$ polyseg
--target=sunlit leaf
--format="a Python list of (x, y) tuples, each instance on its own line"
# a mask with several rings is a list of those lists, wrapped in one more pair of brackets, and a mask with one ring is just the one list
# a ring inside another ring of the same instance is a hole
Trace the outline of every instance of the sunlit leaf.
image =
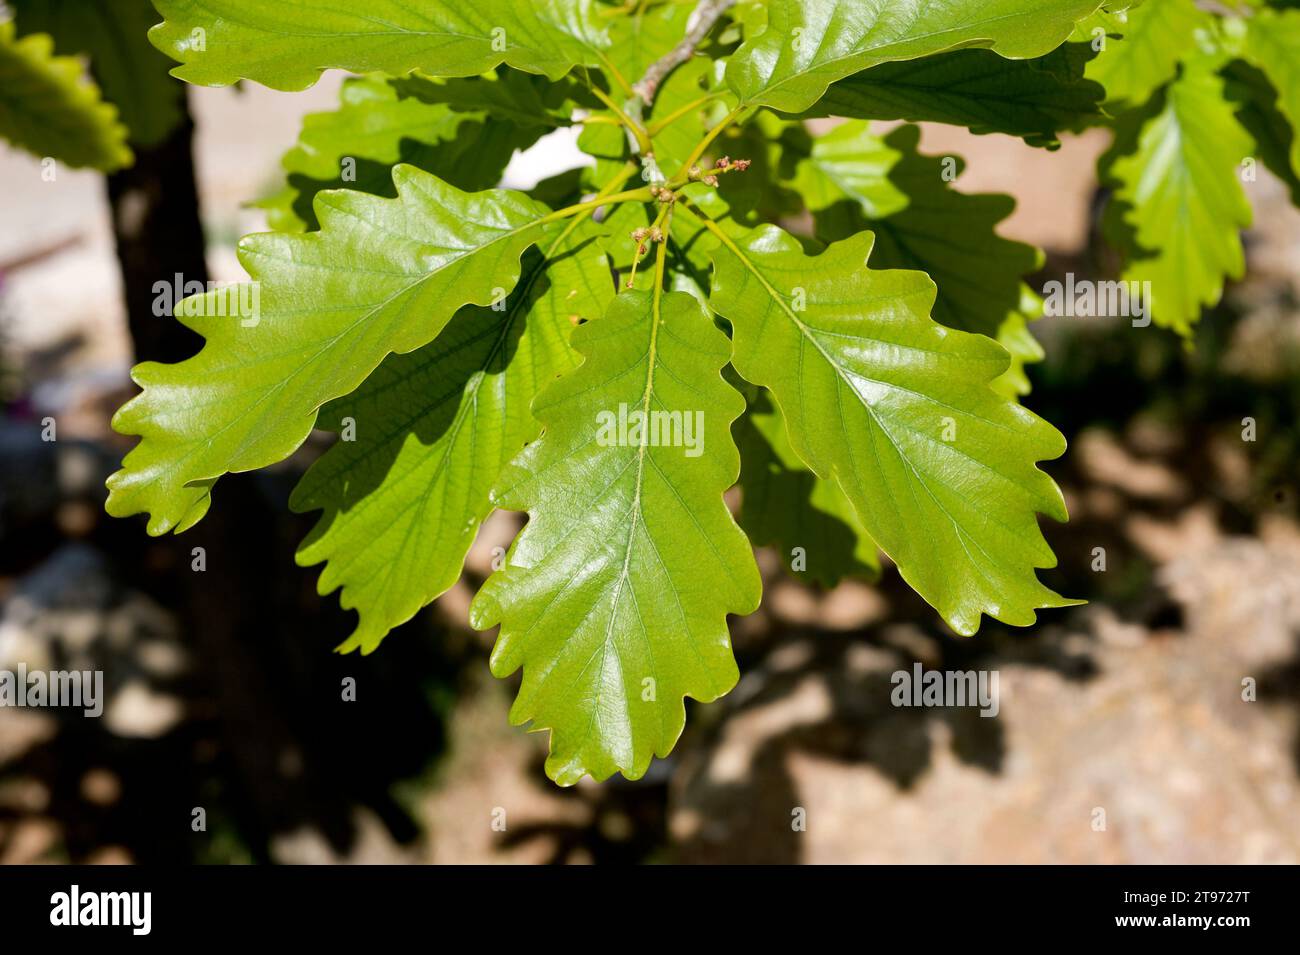
[(753, 40), (747, 40), (729, 61), (726, 79), (744, 103), (768, 106), (786, 112), (803, 112), (817, 102), (833, 82), (882, 63), (910, 59), (962, 47), (986, 47), (1007, 58), (1040, 57), (1061, 44), (1071, 34), (1076, 21), (1091, 14), (1100, 4), (1098, 0), (956, 0), (939, 4), (916, 0), (884, 3), (878, 0), (770, 0), (768, 29)]
[(735, 369), (746, 379), (769, 389), (787, 421), (792, 448), (820, 476), (838, 481), (871, 538), (896, 562), (902, 575), (960, 634), (974, 634), (984, 613), (1015, 626), (1033, 624), (1036, 609), (1071, 604), (1038, 581), (1034, 569), (1055, 566), (1055, 558), (1039, 531), (1035, 511), (1064, 521), (1067, 513), (1059, 489), (1034, 463), (1061, 455), (1066, 442), (1051, 426), (988, 386), (1008, 368), (1007, 352), (987, 338), (942, 327), (929, 317), (935, 286), (922, 272), (868, 270), (873, 238), (868, 232), (831, 245), (818, 256), (807, 256), (792, 236), (766, 225), (739, 242), (725, 242), (716, 253), (711, 305), (733, 324)]
[(145, 391), (118, 411), (112, 424), (120, 433), (142, 437), (109, 482), (108, 512), (120, 516), (148, 511), (153, 535), (191, 525), (206, 512), (211, 484), (224, 473), (262, 467), (287, 457), (308, 436), (322, 403), (352, 392), (389, 353), (409, 353), (435, 338), (461, 305), (491, 305), (515, 287), (524, 250), (541, 240), (547, 208), (516, 192), (464, 193), (413, 167), (395, 167), (396, 199), (384, 199), (346, 190), (318, 193), (315, 204), (322, 231), (305, 235), (265, 234), (243, 239), (239, 257), (254, 283), (185, 300), (175, 314), (208, 340), (198, 355), (174, 365), (144, 363), (133, 369), (133, 378)]
[(577, 64), (599, 65), (599, 51), (609, 43), (595, 14), (595, 0), (476, 0), (470, 3), (453, 0), (368, 0), (361, 4), (340, 4), (327, 0), (268, 3), (264, 0), (154, 0), (165, 21), (149, 33), (156, 47), (181, 63), (172, 73), (197, 85), (224, 86), (245, 78), (279, 90), (302, 90), (314, 84), (324, 69), (404, 74), (418, 68), (431, 75), (453, 77), (480, 74), (502, 64), (557, 79)]
[[(632, 779), (644, 774), (653, 756), (667, 756), (684, 727), (684, 695), (708, 702), (729, 691), (737, 680), (725, 615), (750, 613), (758, 604), (761, 585), (750, 547), (722, 500), (723, 492), (735, 482), (741, 462), (729, 430), (745, 403), (719, 373), (731, 354), (729, 344), (695, 299), (679, 292), (658, 295), (633, 291), (620, 294), (605, 317), (578, 327), (571, 339), (584, 363), (539, 395), (532, 408), (546, 432), (508, 469), (493, 500), (501, 507), (528, 511), (530, 520), (507, 554), (505, 568), (491, 577), (473, 603), (470, 621), (479, 629), (502, 626), (491, 662), (498, 677), (523, 668), (523, 680), (510, 719), (552, 732), (547, 774), (566, 786), (587, 773), (600, 780), (618, 771)], [(637, 432), (618, 423), (639, 411), (648, 424)]]

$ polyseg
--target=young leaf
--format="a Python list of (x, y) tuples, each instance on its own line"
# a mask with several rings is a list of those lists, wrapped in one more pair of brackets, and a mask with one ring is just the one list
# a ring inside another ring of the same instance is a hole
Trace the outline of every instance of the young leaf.
[(1098, 106), (1105, 92), (1100, 85), (1084, 78), (1084, 67), (1093, 53), (1087, 44), (1069, 43), (1039, 59), (1011, 61), (987, 50), (959, 50), (916, 59), (881, 64), (833, 84), (804, 117), (839, 116), (856, 119), (927, 121), (967, 127), (976, 134), (1001, 133), (1022, 137), (1029, 145), (1058, 148), (1058, 132), (1077, 129), (1102, 117)]
[(319, 229), (312, 202), (319, 191), (342, 188), (385, 197), (395, 196), (391, 166), (402, 163), (415, 166), (462, 190), (475, 191), (496, 185), (515, 150), (530, 146), (546, 129), (489, 119), (482, 113), (456, 112), (451, 106), (399, 95), (398, 84), (377, 76), (351, 78), (342, 85), (339, 109), (305, 116), (298, 143), (282, 157), (281, 164), (288, 176), (284, 189), (257, 204), (267, 210), (269, 226), (276, 231), (297, 232)]
[[(1289, 121), (1293, 131), (1300, 130), (1300, 9), (1283, 11), (1261, 10), (1248, 23), (1245, 54), (1268, 78), (1279, 94), (1276, 106)], [(1290, 157), (1293, 171), (1300, 175), (1300, 137), (1293, 135)]]
[(111, 4), (100, 0), (9, 0), (19, 36), (37, 32), (49, 33), (54, 38), (56, 54), (87, 56), (104, 96), (117, 107), (121, 121), (127, 126), (131, 143), (144, 146), (154, 145), (164, 139), (179, 123), (184, 95), (183, 85), (167, 75), (172, 63), (148, 43), (147, 32), (159, 19), (149, 0), (115, 0)]
[(84, 78), (81, 64), (74, 58), (53, 56), (50, 36), (36, 33), (16, 41), (13, 21), (0, 22), (0, 137), (41, 157), (53, 157), (73, 167), (91, 167), (108, 172), (130, 164), (134, 158), (126, 143), (127, 130), (117, 121), (117, 110), (100, 98), (99, 88)]
[(145, 390), (116, 413), (112, 426), (121, 433), (143, 436), (109, 481), (108, 512), (117, 516), (150, 512), (149, 533), (159, 534), (193, 524), (206, 508), (206, 488), (223, 473), (255, 469), (283, 459), (306, 439), (322, 403), (353, 391), (390, 352), (408, 353), (434, 339), (457, 309), (466, 304), (488, 305), (509, 291), (518, 279), (522, 252), (540, 240), (547, 208), (516, 192), (464, 193), (413, 167), (397, 166), (393, 173), (398, 198), (386, 199), (344, 190), (320, 193), (315, 202), (322, 231), (305, 235), (264, 234), (244, 238), (239, 258), (255, 284), (186, 299), (175, 314), (208, 340), (198, 355), (174, 365), (143, 363), (133, 370), (133, 379)]
[(910, 59), (961, 47), (986, 47), (1007, 58), (1039, 57), (1060, 45), (1071, 33), (1076, 21), (1092, 13), (1099, 5), (1098, 0), (955, 0), (939, 4), (918, 0), (865, 4), (860, 0), (770, 0), (768, 29), (753, 40), (747, 40), (732, 57), (727, 68), (727, 81), (747, 105), (765, 105), (784, 112), (802, 113), (820, 99), (830, 84), (865, 69), (890, 61)]
[[(629, 291), (619, 294), (605, 317), (576, 328), (571, 341), (585, 362), (539, 395), (532, 408), (546, 432), (509, 467), (493, 500), (501, 507), (529, 510), (529, 522), (511, 547), (505, 568), (490, 578), (471, 606), (471, 623), (479, 629), (502, 625), (490, 666), (500, 678), (523, 666), (523, 680), (510, 720), (552, 731), (547, 773), (564, 786), (588, 774), (600, 780), (617, 771), (632, 779), (643, 775), (653, 755), (666, 756), (684, 728), (684, 695), (708, 702), (729, 691), (738, 678), (726, 624), (726, 613), (748, 614), (758, 606), (761, 584), (750, 546), (722, 500), (738, 475), (739, 457), (728, 428), (744, 409), (744, 401), (719, 374), (730, 355), (730, 345), (697, 301), (687, 294)], [(665, 444), (661, 420), (672, 415), (681, 441)], [(645, 415), (650, 426), (636, 429), (636, 414)]]
[(455, 584), (480, 524), (490, 511), (489, 493), (508, 461), (541, 431), (527, 407), (537, 391), (578, 362), (567, 341), (573, 318), (598, 318), (615, 295), (607, 262), (597, 245), (595, 228), (590, 225), (557, 238), (546, 255), (529, 253), (519, 285), (504, 303), (504, 311), (474, 306), (462, 309), (438, 338), (413, 353), (388, 357), (357, 391), (324, 407), (321, 425), (337, 432), (351, 425), (356, 434), (338, 442), (305, 473), (289, 502), (295, 511), (324, 510), (320, 521), (298, 550), (297, 562), (305, 566), (328, 560), (317, 585), (323, 595), (341, 586), (341, 606), (360, 611), (360, 624), (340, 650), (373, 651), (384, 635)]
[(1086, 77), (1105, 86), (1107, 103), (1121, 106), (1135, 106), (1144, 103), (1156, 89), (1174, 77), (1180, 60), (1196, 46), (1195, 33), (1211, 24), (1210, 16), (1197, 8), (1193, 0), (1148, 0), (1121, 15), (1123, 33), (1121, 39), (1107, 38), (1104, 49), (1086, 67)]
[(368, 0), (363, 4), (342, 4), (321, 0), (301, 0), (295, 3), (268, 3), (264, 0), (154, 0), (165, 21), (149, 33), (156, 47), (182, 64), (172, 74), (197, 85), (224, 86), (245, 78), (279, 90), (302, 90), (314, 84), (324, 69), (404, 74), (418, 68), (430, 75), (453, 77), (481, 74), (501, 64), (558, 79), (576, 65), (597, 65), (608, 41), (594, 12), (594, 0), (422, 0), (417, 5), (404, 0)]
[(1126, 220), (1133, 232), (1124, 279), (1150, 283), (1150, 303), (1155, 323), (1188, 334), (1203, 305), (1213, 305), (1220, 299), (1226, 278), (1240, 278), (1246, 265), (1238, 230), (1251, 224), (1251, 210), (1238, 177), (1238, 165), (1251, 149), (1251, 140), (1234, 118), (1232, 106), (1224, 97), (1224, 84), (1205, 61), (1197, 59), (1185, 64), (1181, 76), (1168, 87), (1163, 108), (1142, 125), (1134, 153), (1102, 157), (1103, 178), (1116, 182), (1116, 197), (1128, 214)]
[[(861, 525), (848, 499), (833, 480), (823, 479), (809, 470), (790, 445), (784, 420), (766, 391), (754, 387), (746, 415), (737, 421), (734, 430), (742, 461), (740, 481), (743, 493), (739, 524), (755, 545), (774, 545), (796, 577), (832, 587), (848, 576), (875, 581), (881, 572), (877, 548)], [(800, 550), (804, 565), (802, 569), (792, 559)]]
[(1067, 512), (1058, 487), (1034, 463), (1061, 455), (1066, 442), (1050, 425), (988, 387), (1009, 366), (1006, 352), (988, 338), (947, 329), (929, 318), (936, 287), (922, 272), (868, 270), (873, 238), (868, 232), (832, 245), (816, 257), (806, 256), (795, 238), (773, 226), (763, 226), (739, 242), (726, 238), (716, 253), (711, 305), (733, 324), (734, 366), (745, 379), (768, 388), (784, 415), (795, 452), (821, 477), (835, 479), (849, 498), (868, 533), (897, 564), (904, 579), (963, 636), (975, 633), (983, 612), (1013, 626), (1033, 624), (1036, 608), (1071, 605), (1037, 580), (1034, 569), (1055, 566), (1055, 558), (1038, 528), (1035, 511), (1065, 521)]

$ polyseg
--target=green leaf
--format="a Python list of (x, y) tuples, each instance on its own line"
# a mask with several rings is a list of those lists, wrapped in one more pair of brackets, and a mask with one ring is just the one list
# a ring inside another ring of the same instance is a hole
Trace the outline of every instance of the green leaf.
[(1107, 104), (1134, 106), (1145, 102), (1157, 88), (1175, 77), (1178, 64), (1185, 55), (1196, 47), (1196, 32), (1212, 25), (1212, 17), (1197, 8), (1193, 0), (1147, 0), (1142, 5), (1116, 16), (1123, 25), (1122, 39), (1107, 37), (1104, 48), (1087, 66), (1086, 77), (1105, 86)]
[(182, 64), (172, 74), (197, 85), (224, 86), (246, 78), (275, 89), (290, 91), (311, 87), (324, 69), (405, 74), (415, 69), (443, 77), (473, 76), (502, 64), (557, 80), (577, 64), (597, 65), (608, 39), (597, 25), (593, 0), (481, 0), (471, 3), (454, 0), (373, 0), (351, 6), (324, 0), (301, 0), (295, 3), (268, 3), (264, 0), (154, 0), (165, 21), (149, 33), (157, 48)]
[(738, 243), (727, 238), (716, 253), (711, 305), (733, 324), (734, 366), (745, 379), (769, 389), (786, 419), (793, 449), (821, 477), (835, 479), (852, 503), (866, 531), (897, 564), (904, 579), (961, 635), (975, 633), (982, 613), (1019, 627), (1035, 622), (1035, 608), (1071, 605), (1037, 580), (1034, 569), (1055, 566), (1055, 558), (1038, 528), (1035, 511), (1065, 521), (1066, 509), (1058, 487), (1034, 463), (1061, 455), (1066, 442), (1054, 428), (988, 386), (1008, 368), (1007, 352), (987, 338), (945, 328), (929, 318), (935, 284), (921, 272), (868, 270), (873, 238), (868, 232), (831, 245), (818, 256), (806, 256), (796, 239), (773, 226), (763, 226)]
[[(278, 232), (314, 231), (320, 227), (312, 205), (317, 192), (342, 188), (385, 197), (395, 196), (392, 167), (399, 163), (413, 165), (460, 189), (475, 191), (496, 185), (515, 151), (533, 144), (546, 128), (490, 119), (483, 113), (458, 112), (450, 106), (399, 94), (398, 85), (378, 75), (347, 79), (340, 92), (339, 109), (305, 116), (298, 142), (280, 161), (287, 175), (287, 186), (256, 205), (268, 210), (268, 225)], [(418, 85), (406, 80), (402, 87), (408, 90)]]
[(1069, 43), (1039, 59), (1011, 61), (987, 50), (960, 50), (916, 59), (882, 64), (835, 83), (803, 117), (838, 116), (857, 119), (927, 121), (967, 127), (976, 134), (1001, 133), (1021, 137), (1030, 145), (1057, 148), (1061, 131), (1075, 130), (1101, 117), (1099, 104), (1105, 92), (1098, 84), (1084, 78), (1084, 67), (1094, 53), (1087, 44)]
[(144, 146), (160, 143), (180, 122), (185, 87), (167, 74), (172, 63), (149, 44), (147, 33), (160, 20), (149, 0), (15, 0), (10, 0), (19, 36), (36, 32), (49, 33), (54, 39), (56, 53), (64, 55), (86, 54), (105, 98), (117, 106), (121, 120), (128, 128), (131, 142)]
[(1032, 389), (1031, 383), (1026, 373), (1026, 366), (1043, 361), (1045, 357), (1044, 349), (1031, 332), (1029, 326), (1031, 322), (1043, 316), (1043, 300), (1026, 285), (1021, 287), (1021, 302), (1019, 311), (1006, 317), (996, 334), (996, 339), (1010, 355), (1011, 362), (1006, 372), (992, 382), (991, 387), (1000, 394), (1012, 398), (1019, 398), (1029, 394)]
[(1290, 159), (1292, 170), (1300, 175), (1300, 139), (1293, 132), (1300, 129), (1300, 10), (1273, 11), (1263, 10), (1248, 21), (1245, 50), (1246, 57), (1266, 75), (1279, 94), (1276, 106), (1289, 121), (1293, 131)]
[[(624, 164), (629, 153), (626, 136), (621, 126), (609, 124), (593, 124), (584, 126), (577, 140), (579, 149), (595, 159), (594, 167), (585, 170), (584, 180), (593, 192), (612, 178)], [(612, 113), (601, 113), (602, 116), (612, 116)]]
[(117, 517), (149, 511), (152, 535), (190, 526), (206, 511), (211, 484), (223, 473), (259, 468), (283, 459), (306, 439), (322, 403), (352, 392), (390, 352), (408, 353), (434, 339), (461, 305), (487, 305), (512, 289), (520, 274), (520, 255), (541, 239), (547, 208), (516, 192), (464, 193), (413, 167), (397, 166), (393, 172), (398, 198), (386, 199), (344, 190), (320, 193), (315, 200), (322, 231), (305, 235), (264, 234), (241, 240), (239, 259), (255, 283), (186, 299), (175, 314), (208, 340), (198, 355), (176, 364), (143, 363), (133, 370), (133, 379), (145, 390), (116, 413), (112, 424), (118, 432), (143, 437), (109, 481), (108, 511)]
[(98, 87), (84, 78), (81, 64), (73, 58), (53, 56), (53, 41), (46, 34), (34, 34), (16, 41), (13, 21), (0, 22), (0, 137), (41, 157), (53, 157), (73, 167), (91, 167), (108, 172), (130, 164), (134, 158), (126, 143), (126, 130), (117, 120), (117, 109), (101, 100)]
[(1071, 33), (1076, 21), (1090, 14), (1099, 6), (1098, 0), (956, 0), (939, 4), (918, 0), (902, 0), (888, 4), (865, 4), (860, 0), (770, 0), (768, 30), (739, 47), (727, 66), (727, 81), (747, 105), (765, 105), (784, 112), (801, 113), (813, 105), (833, 82), (882, 63), (915, 58), (962, 47), (986, 47), (1007, 58), (1039, 57), (1060, 45)]
[(821, 478), (809, 470), (790, 445), (783, 417), (764, 390), (755, 388), (746, 415), (737, 421), (734, 429), (742, 461), (740, 482), (743, 491), (740, 525), (755, 545), (773, 545), (778, 549), (786, 566), (791, 566), (795, 547), (800, 549), (807, 565), (803, 570), (792, 569), (794, 576), (831, 588), (848, 576), (874, 581), (880, 576), (878, 549), (862, 527), (847, 497), (835, 482)]
[[(882, 220), (909, 206), (909, 196), (890, 179), (890, 173), (902, 158), (902, 153), (869, 132), (869, 124), (864, 121), (849, 121), (812, 140), (805, 156), (797, 161), (793, 185), (811, 211), (822, 212), (842, 204), (845, 211), (854, 211), (874, 220)], [(855, 218), (842, 226), (829, 217), (822, 217), (817, 230), (822, 234), (848, 229), (841, 235), (829, 234), (829, 238), (842, 238), (857, 231)], [(797, 156), (791, 149), (788, 155)]]
[(599, 108), (600, 103), (570, 77), (552, 83), (543, 78), (507, 69), (499, 69), (496, 73), (478, 77), (440, 80), (417, 72), (408, 76), (391, 79), (391, 83), (402, 97), (413, 97), (427, 104), (444, 104), (457, 111), (472, 113), (477, 119), (486, 116), (508, 120), (519, 125), (543, 127), (542, 131), (571, 125), (571, 115), (576, 107)]
[(1114, 183), (1121, 216), (1132, 231), (1126, 251), (1125, 281), (1149, 282), (1150, 306), (1154, 322), (1188, 335), (1203, 306), (1219, 302), (1226, 278), (1241, 278), (1246, 264), (1238, 231), (1251, 223), (1251, 210), (1238, 177), (1239, 163), (1250, 153), (1252, 141), (1234, 118), (1232, 106), (1224, 97), (1224, 84), (1207, 61), (1196, 59), (1184, 65), (1182, 75), (1167, 88), (1163, 107), (1142, 124), (1134, 152), (1117, 156), (1114, 151), (1101, 159), (1102, 178)]
[[(726, 613), (748, 614), (758, 607), (761, 583), (750, 547), (722, 500), (739, 472), (739, 456), (728, 429), (745, 404), (719, 373), (731, 354), (729, 344), (697, 301), (687, 294), (628, 292), (620, 293), (605, 317), (576, 328), (571, 343), (585, 357), (582, 365), (539, 395), (532, 408), (546, 432), (509, 467), (494, 498), (498, 506), (529, 512), (529, 521), (510, 549), (504, 569), (490, 578), (471, 606), (471, 623), (479, 629), (502, 625), (490, 665), (500, 678), (523, 666), (523, 681), (510, 720), (552, 730), (547, 774), (564, 786), (588, 774), (600, 780), (618, 771), (632, 779), (644, 774), (653, 756), (667, 756), (684, 727), (684, 695), (708, 702), (727, 692), (738, 679), (726, 625)], [(679, 413), (678, 438), (686, 439), (685, 422), (702, 423), (697, 446), (654, 442), (648, 428), (620, 435), (604, 418), (621, 412)]]
[(869, 265), (878, 269), (910, 269), (927, 272), (939, 288), (932, 316), (944, 326), (996, 338), (1008, 318), (1021, 313), (1023, 279), (1041, 266), (1042, 254), (1031, 246), (997, 235), (997, 226), (1014, 210), (1015, 200), (1003, 194), (963, 194), (950, 185), (963, 170), (957, 157), (924, 156), (918, 151), (920, 132), (916, 126), (901, 126), (882, 140), (870, 134), (866, 121), (850, 121), (815, 140), (809, 158), (798, 163), (795, 184), (815, 214), (817, 237), (829, 241), (844, 239), (868, 228), (877, 234)]
[(610, 44), (606, 54), (606, 70), (617, 72), (617, 77), (611, 77), (611, 87), (626, 95), (626, 90), (622, 89), (620, 79), (630, 85), (638, 81), (651, 65), (683, 39), (694, 4), (680, 3), (666, 3), (647, 9), (639, 9), (632, 16), (619, 16), (612, 19), (609, 26)]
[(519, 286), (503, 303), (504, 311), (474, 306), (460, 310), (438, 339), (409, 354), (389, 356), (355, 393), (332, 402), (322, 410), (320, 426), (339, 432), (350, 424), (356, 434), (332, 446), (305, 474), (289, 502), (295, 511), (324, 510), (320, 521), (298, 550), (297, 561), (303, 566), (328, 561), (317, 586), (322, 595), (342, 586), (341, 606), (360, 611), (360, 624), (340, 650), (372, 651), (390, 629), (404, 622), (455, 583), (479, 526), (491, 510), (489, 493), (505, 465), (541, 430), (527, 408), (535, 392), (578, 362), (567, 342), (573, 319), (599, 317), (615, 295), (608, 265), (596, 242), (596, 229), (590, 225), (557, 239), (546, 254), (529, 253)]
[(1263, 72), (1241, 60), (1235, 60), (1227, 65), (1222, 74), (1225, 82), (1224, 95), (1236, 108), (1234, 116), (1255, 142), (1255, 152), (1267, 168), (1287, 186), (1293, 205), (1300, 207), (1300, 170), (1292, 165), (1291, 155), (1296, 148), (1296, 131), (1277, 107), (1278, 94)]

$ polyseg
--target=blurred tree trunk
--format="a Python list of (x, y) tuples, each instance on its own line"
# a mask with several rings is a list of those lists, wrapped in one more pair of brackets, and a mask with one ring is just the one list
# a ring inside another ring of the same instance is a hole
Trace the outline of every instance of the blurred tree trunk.
[(167, 139), (153, 147), (133, 146), (137, 160), (133, 166), (108, 176), (107, 184), (130, 333), (137, 361), (177, 362), (197, 352), (201, 338), (172, 318), (169, 310), (162, 316), (154, 315), (155, 283), (164, 281), (171, 285), (179, 273), (183, 282), (208, 282), (203, 233), (192, 152), (194, 125), (187, 107), (182, 110), (182, 120)]
[[(394, 778), (415, 775), (442, 743), (441, 719), (410, 672), (428, 672), (428, 665), (412, 667), (410, 651), (390, 653), (387, 666), (349, 661), (327, 652), (350, 632), (352, 621), (333, 600), (323, 604), (314, 592), (314, 572), (294, 567), (293, 548), (314, 520), (288, 514), (285, 483), (254, 474), (230, 474), (219, 481), (220, 504), (184, 536), (166, 535), (141, 545), (149, 551), (130, 563), (146, 571), (138, 584), (175, 613), (220, 737), (220, 753), (230, 772), (222, 774), (223, 792), (205, 797), (210, 824), (234, 825), (254, 861), (270, 861), (273, 836), (309, 827), (322, 833), (337, 852), (351, 846), (354, 805), (368, 805), (401, 843), (415, 839), (419, 829), (387, 791)], [(108, 192), (131, 337), (137, 361), (179, 362), (195, 354), (203, 341), (169, 314), (154, 315), (155, 282), (208, 282), (192, 145), (195, 125), (186, 105), (180, 125), (167, 140), (152, 148), (135, 147), (136, 165), (108, 177)], [(213, 833), (189, 833), (189, 807), (179, 807), (177, 838), (190, 834), (193, 856), (201, 859)], [(365, 674), (365, 703), (341, 703), (342, 676)], [(396, 724), (413, 731), (420, 742), (381, 733)], [(202, 573), (192, 570), (194, 548), (203, 548), (206, 565)]]
[[(276, 762), (296, 745), (264, 675), (276, 647), (257, 646), (249, 637), (260, 636), (257, 617), (267, 612), (267, 581), (275, 578), (264, 557), (273, 551), (277, 517), (246, 475), (233, 475), (221, 481), (226, 507), (215, 509), (197, 529), (182, 538), (171, 534), (151, 542), (155, 566), (169, 569), (158, 581), (158, 596), (178, 614), (183, 642), (191, 649), (199, 677), (208, 689), (222, 734), (222, 747), (239, 776), (239, 787), (225, 796), (233, 805), (207, 807), (216, 817), (235, 817), (256, 861), (267, 861), (269, 841), (285, 805), (295, 795), (285, 784)], [(136, 361), (179, 362), (196, 354), (202, 338), (173, 318), (170, 307), (155, 315), (156, 282), (184, 284), (209, 281), (193, 151), (195, 127), (187, 102), (182, 104), (182, 119), (167, 139), (152, 147), (134, 145), (135, 165), (107, 177), (107, 185), (129, 329)], [(202, 574), (190, 570), (195, 546), (203, 548), (207, 566)]]

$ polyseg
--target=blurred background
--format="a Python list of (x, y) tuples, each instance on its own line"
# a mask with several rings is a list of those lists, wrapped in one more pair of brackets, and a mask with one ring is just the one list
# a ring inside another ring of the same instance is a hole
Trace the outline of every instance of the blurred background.
[[(957, 639), (888, 567), (880, 584), (810, 589), (785, 576), (776, 554), (762, 553), (764, 607), (732, 627), (742, 682), (718, 704), (689, 706), (686, 736), (644, 779), (556, 789), (541, 772), (546, 739), (507, 724), (515, 682), (491, 679), (486, 664), (493, 637), (466, 626), (467, 602), (518, 525), (502, 514), (485, 524), (461, 583), (367, 657), (331, 653), (353, 624), (292, 555), (315, 517), (289, 514), (287, 494), (323, 443), (264, 473), (226, 477), (209, 516), (184, 536), (150, 540), (142, 522), (105, 517), (103, 481), (131, 445), (108, 428), (112, 411), (133, 392), (127, 373), (135, 355), (178, 360), (197, 348), (197, 337), (152, 313), (153, 283), (177, 272), (224, 281), (243, 278), (233, 252), (238, 236), (265, 228), (262, 211), (245, 205), (277, 188), (279, 156), (295, 142), (303, 114), (335, 106), (339, 79), (330, 76), (308, 92), (188, 89), (193, 120), (114, 177), (59, 168), (56, 182), (42, 181), (39, 160), (0, 146), (0, 668), (102, 668), (108, 701), (102, 720), (51, 710), (0, 709), (0, 862), (926, 862), (1219, 863), (1300, 861), (1300, 533), (1297, 529), (1300, 386), (1300, 217), (1267, 172), (1248, 184), (1257, 220), (1248, 236), (1249, 276), (1203, 317), (1195, 343), (1123, 320), (1046, 318), (1033, 325), (1048, 358), (1032, 368), (1028, 406), (1066, 433), (1070, 451), (1045, 467), (1065, 489), (1072, 522), (1044, 527), (1061, 565), (1043, 579), (1088, 606), (1043, 614), (1030, 631), (986, 623), (976, 638)], [(1093, 171), (1109, 135), (1098, 130), (1049, 153), (1008, 138), (926, 126), (922, 150), (966, 157), (961, 191), (1011, 193), (1019, 205), (1001, 232), (1044, 247), (1048, 262), (1033, 286), (1065, 274), (1104, 278), (1111, 263), (1097, 225), (1106, 200)], [(998, 669), (1003, 700), (996, 719), (968, 710), (894, 709), (889, 674), (918, 660), (928, 668)], [(512, 163), (508, 184), (526, 186), (577, 161), (572, 142), (558, 133)], [(357, 679), (356, 702), (340, 699), (343, 678)], [(56, 419), (58, 441), (41, 440), (43, 418)], [(206, 548), (207, 570), (190, 570), (195, 546)], [(1243, 441), (1243, 418), (1255, 419), (1255, 441)], [(796, 807), (806, 811), (806, 832), (790, 825)], [(207, 830), (190, 825), (201, 806)]]

